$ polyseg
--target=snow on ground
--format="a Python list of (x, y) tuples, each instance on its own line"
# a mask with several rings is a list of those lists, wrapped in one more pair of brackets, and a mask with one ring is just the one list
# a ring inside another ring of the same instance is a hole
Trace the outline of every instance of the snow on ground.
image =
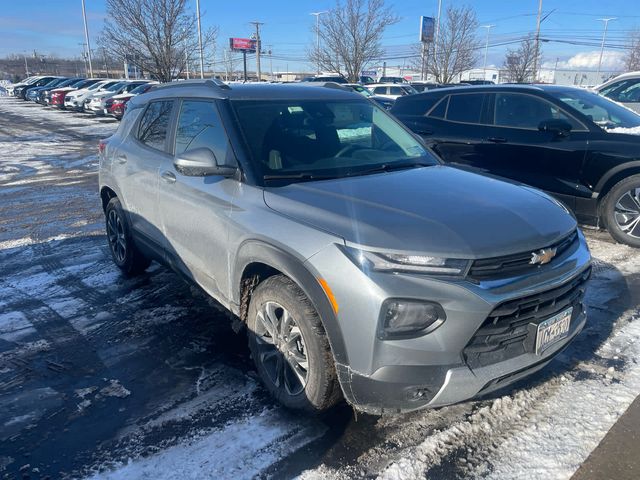
[(115, 122), (48, 109), (9, 98), (0, 99), (0, 322), (0, 474), (36, 478), (146, 479), (292, 477), (332, 479), (355, 478), (412, 479), (425, 478), (568, 479), (640, 391), (639, 252), (612, 242), (606, 234), (587, 232), (594, 259), (594, 274), (586, 298), (589, 318), (587, 327), (565, 352), (543, 370), (515, 386), (482, 399), (439, 409), (382, 418), (353, 414), (344, 406), (318, 419), (286, 412), (267, 395), (256, 380), (243, 336), (233, 334), (228, 316), (162, 266), (154, 264), (144, 276), (125, 280), (111, 262), (103, 235), (102, 214), (97, 197), (96, 142), (116, 129)]

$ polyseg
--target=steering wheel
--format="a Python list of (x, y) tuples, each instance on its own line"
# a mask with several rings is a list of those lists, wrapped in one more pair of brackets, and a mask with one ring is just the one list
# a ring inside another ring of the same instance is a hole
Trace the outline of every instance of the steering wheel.
[(344, 156), (347, 153), (352, 151), (356, 149), (356, 145), (347, 145), (343, 147), (334, 155), (335, 158), (339, 158)]

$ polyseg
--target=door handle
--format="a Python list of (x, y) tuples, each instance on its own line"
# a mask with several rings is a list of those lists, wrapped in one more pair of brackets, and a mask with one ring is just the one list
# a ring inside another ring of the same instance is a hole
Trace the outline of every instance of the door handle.
[(507, 142), (507, 139), (503, 137), (491, 137), (487, 138), (487, 141), (494, 143), (503, 143)]
[(161, 177), (164, 181), (171, 184), (176, 182), (176, 177), (172, 172), (168, 171), (164, 171), (163, 173), (162, 171)]
[(116, 160), (119, 164), (123, 164), (127, 162), (127, 157), (124, 155), (118, 155), (116, 156)]

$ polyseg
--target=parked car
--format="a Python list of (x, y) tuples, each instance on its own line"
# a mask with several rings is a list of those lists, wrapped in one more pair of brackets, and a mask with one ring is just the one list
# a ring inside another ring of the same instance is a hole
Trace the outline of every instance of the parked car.
[(35, 82), (16, 87), (13, 90), (13, 95), (26, 101), (26, 94), (29, 89), (46, 85), (57, 78), (52, 76), (43, 76), (36, 80)]
[(42, 77), (38, 76), (30, 76), (17, 83), (8, 85), (7, 87), (7, 91), (8, 95), (12, 96), (16, 96), (14, 94), (14, 90), (19, 87), (21, 87), (25, 85), (29, 85), (35, 82), (40, 78)]
[(90, 95), (85, 102), (85, 111), (100, 116), (108, 114), (106, 107), (106, 101), (116, 95), (129, 92), (141, 85), (148, 83), (148, 80), (138, 80), (134, 81), (123, 81), (115, 84), (103, 90)]
[(360, 84), (365, 85), (376, 83), (375, 79), (370, 76), (362, 75), (359, 78), (359, 80)]
[(73, 91), (81, 89), (86, 88), (98, 82), (100, 79), (87, 79), (79, 81), (62, 88), (57, 88), (50, 91), (50, 97), (49, 105), (53, 105), (60, 109), (65, 109), (65, 105), (64, 103), (66, 95)]
[(301, 80), (303, 82), (330, 82), (342, 84), (348, 83), (347, 79), (340, 75), (318, 75), (316, 76), (306, 77)]
[(384, 83), (397, 84), (408, 84), (409, 82), (408, 80), (402, 77), (392, 76), (381, 76), (376, 83), (380, 84)]
[(475, 80), (465, 80), (465, 82), (461, 82), (467, 85), (493, 85), (496, 83), (490, 80), (485, 80), (477, 79)]
[(445, 162), (528, 184), (550, 193), (571, 209), (583, 224), (606, 228), (617, 241), (640, 248), (640, 137), (629, 132), (640, 133), (640, 116), (616, 103), (585, 89), (552, 85), (526, 86), (507, 85), (468, 87), (461, 89), (441, 89), (397, 100), (391, 112), (427, 142)]
[(150, 82), (138, 86), (129, 92), (116, 95), (109, 99), (106, 103), (106, 107), (108, 114), (119, 120), (123, 117), (126, 108), (126, 104), (135, 96), (145, 93), (158, 84), (158, 82)]
[(105, 90), (111, 86), (122, 81), (120, 80), (99, 79), (98, 81), (86, 87), (70, 92), (65, 96), (64, 103), (66, 109), (83, 112), (85, 108), (85, 104), (92, 94)]
[(99, 182), (109, 248), (115, 263), (126, 276), (140, 273), (155, 258), (192, 280), (244, 322), (257, 372), (269, 391), (287, 407), (317, 412), (327, 409), (344, 397), (357, 409), (373, 413), (408, 411), (458, 402), (505, 386), (545, 366), (586, 324), (583, 295), (590, 272), (590, 256), (584, 237), (565, 208), (542, 192), (442, 165), (403, 125), (372, 102), (344, 89), (287, 85), (226, 85), (207, 80), (165, 84), (132, 99), (117, 133), (100, 143)]
[(402, 96), (409, 95), (417, 94), (418, 92), (411, 85), (407, 84), (395, 84), (391, 83), (383, 84), (378, 83), (376, 84), (372, 84), (367, 86), (371, 91), (374, 95), (385, 98), (389, 99), (394, 100)]
[(43, 87), (38, 88), (35, 97), (34, 101), (43, 105), (47, 105), (50, 100), (50, 91), (54, 89), (70, 86), (72, 87), (73, 85), (81, 82), (86, 79), (78, 77), (79, 78), (67, 78), (52, 86), (50, 85)]
[(640, 114), (640, 72), (630, 72), (618, 76), (594, 88), (596, 92), (612, 100), (622, 104)]
[(410, 84), (417, 92), (422, 92), (430, 90), (435, 88), (439, 88), (439, 84), (430, 82), (416, 81), (410, 82)]
[(35, 101), (39, 92), (43, 89), (56, 87), (67, 79), (66, 77), (56, 77), (50, 81), (46, 84), (38, 87), (34, 86), (26, 88), (22, 91), (25, 97), (25, 100), (30, 101)]

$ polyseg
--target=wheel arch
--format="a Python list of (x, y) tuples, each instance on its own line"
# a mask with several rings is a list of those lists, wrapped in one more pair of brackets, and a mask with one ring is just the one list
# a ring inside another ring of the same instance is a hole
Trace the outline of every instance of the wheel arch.
[(640, 160), (637, 161), (629, 162), (614, 168), (608, 171), (607, 174), (602, 177), (594, 189), (598, 194), (599, 204), (609, 191), (619, 182), (631, 176), (640, 174)]
[(236, 257), (235, 265), (232, 275), (232, 301), (235, 305), (241, 321), (245, 322), (252, 291), (260, 283), (271, 276), (281, 274), (287, 276), (299, 286), (311, 302), (318, 313), (328, 338), (335, 361), (341, 364), (348, 365), (348, 357), (341, 329), (331, 303), (316, 276), (304, 265), (304, 261), (290, 253), (270, 244), (260, 241), (249, 241), (242, 244)]
[(107, 186), (103, 186), (100, 191), (101, 202), (102, 204), (103, 212), (106, 211), (106, 208), (108, 204), (111, 199), (117, 197), (117, 195), (115, 191), (109, 187)]

